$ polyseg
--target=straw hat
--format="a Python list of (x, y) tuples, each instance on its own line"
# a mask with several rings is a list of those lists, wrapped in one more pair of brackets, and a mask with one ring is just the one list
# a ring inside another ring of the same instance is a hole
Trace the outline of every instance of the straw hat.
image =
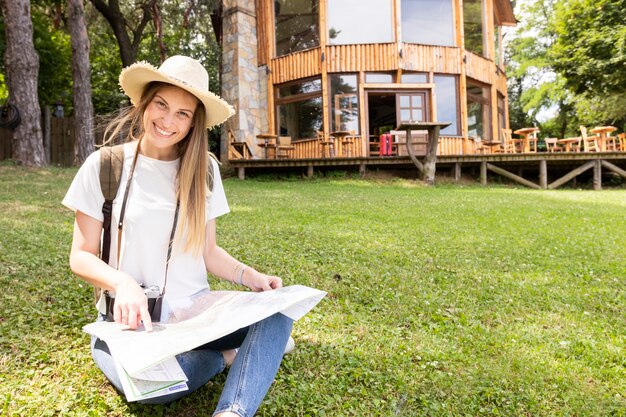
[(147, 84), (154, 81), (162, 82), (174, 85), (187, 91), (196, 97), (203, 103), (206, 110), (206, 122), (207, 128), (220, 124), (234, 114), (234, 108), (220, 97), (209, 91), (209, 76), (204, 67), (197, 61), (189, 57), (177, 55), (169, 58), (163, 62), (161, 66), (157, 68), (146, 62), (138, 62), (123, 69), (119, 78), (120, 86), (128, 97), (133, 105), (139, 102)]

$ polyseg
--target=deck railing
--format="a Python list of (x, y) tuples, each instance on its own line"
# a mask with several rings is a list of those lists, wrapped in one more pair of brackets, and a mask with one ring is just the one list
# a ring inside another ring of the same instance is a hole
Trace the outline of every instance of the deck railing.
[[(322, 159), (345, 158), (387, 158), (395, 156), (406, 156), (405, 142), (394, 143), (393, 149), (390, 155), (380, 156), (380, 146), (377, 140), (370, 139), (370, 142), (363, 146), (362, 138), (357, 137), (354, 141), (348, 142), (334, 141), (332, 154), (326, 145), (322, 145), (318, 139), (300, 139), (292, 142), (294, 149), (289, 152), (287, 159)], [(439, 136), (437, 156), (483, 155), (494, 153), (505, 153), (504, 146), (492, 142), (490, 147), (480, 146), (471, 139), (457, 136)], [(414, 148), (417, 152), (418, 157), (425, 155), (425, 148), (423, 144)], [(623, 138), (624, 144), (613, 150), (626, 152), (626, 138)], [(268, 153), (268, 159), (276, 159), (275, 152)]]

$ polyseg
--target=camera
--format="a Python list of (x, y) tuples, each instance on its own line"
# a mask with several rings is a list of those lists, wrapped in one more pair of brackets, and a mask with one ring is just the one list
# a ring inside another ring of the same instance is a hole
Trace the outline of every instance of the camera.
[[(148, 305), (148, 309), (152, 322), (160, 322), (163, 297), (158, 286), (156, 285), (151, 285), (147, 287), (142, 284), (141, 287), (142, 287), (147, 298)], [(108, 291), (105, 291), (106, 315), (106, 321), (113, 322), (114, 320), (114, 312), (115, 298), (110, 295)]]

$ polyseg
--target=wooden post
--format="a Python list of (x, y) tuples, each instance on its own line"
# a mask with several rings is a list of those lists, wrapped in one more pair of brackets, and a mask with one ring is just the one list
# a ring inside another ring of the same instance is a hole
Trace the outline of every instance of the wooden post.
[(240, 180), (244, 180), (245, 178), (245, 168), (243, 167), (239, 167), (238, 170), (238, 177)]
[(306, 173), (307, 178), (312, 178), (314, 174), (314, 169), (312, 165), (308, 165), (307, 168), (307, 175)]
[(601, 190), (602, 188), (602, 182), (601, 175), (602, 171), (601, 166), (601, 160), (594, 161), (593, 186), (594, 190)]
[(547, 189), (547, 180), (548, 182), (547, 173), (547, 161), (545, 160), (540, 160), (539, 169), (539, 184), (541, 189)]
[(364, 163), (360, 163), (362, 164), (359, 164), (359, 175), (362, 177), (366, 175), (366, 165)]
[(455, 163), (453, 167), (454, 173), (454, 180), (459, 182), (462, 176), (461, 167), (461, 163), (457, 163), (459, 162)]
[(481, 185), (486, 186), (487, 184), (487, 163), (486, 161), (482, 161), (480, 167), (480, 181)]
[(44, 126), (43, 130), (44, 150), (44, 155), (46, 162), (46, 164), (50, 164), (51, 160), (51, 115), (50, 106), (45, 105), (43, 109), (44, 109)]
[(601, 164), (606, 168), (616, 173), (625, 178), (626, 178), (626, 171), (611, 163), (607, 161), (603, 160), (601, 160)]

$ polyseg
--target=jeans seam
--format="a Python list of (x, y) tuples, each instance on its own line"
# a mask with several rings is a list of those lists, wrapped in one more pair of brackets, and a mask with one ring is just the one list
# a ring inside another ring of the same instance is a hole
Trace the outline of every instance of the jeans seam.
[[(243, 383), (245, 379), (245, 370), (247, 367), (249, 359), (250, 348), (251, 344), (256, 342), (254, 340), (257, 332), (258, 324), (256, 323), (249, 328), (249, 339), (244, 352), (239, 351), (238, 355), (239, 354), (243, 353), (242, 361), (243, 361), (239, 371), (237, 389), (234, 396), (233, 401), (237, 403), (243, 389)], [(244, 413), (236, 412), (244, 417), (248, 416), (247, 410), (237, 404), (238, 410)]]

